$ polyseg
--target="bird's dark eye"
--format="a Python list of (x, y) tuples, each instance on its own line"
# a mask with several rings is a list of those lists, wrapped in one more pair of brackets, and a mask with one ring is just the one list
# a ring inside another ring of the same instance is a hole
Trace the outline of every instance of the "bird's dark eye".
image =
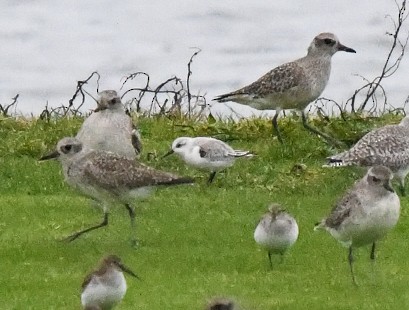
[(69, 144), (61, 147), (61, 151), (65, 154), (69, 153), (72, 148), (72, 145)]
[(378, 178), (374, 176), (372, 176), (372, 179), (374, 183), (379, 183), (381, 180)]
[(111, 99), (109, 103), (112, 104), (116, 104), (117, 100), (116, 98), (112, 99)]
[(334, 45), (335, 43), (335, 41), (331, 39), (327, 38), (325, 40), (324, 38), (324, 43), (328, 45)]
[(180, 148), (183, 144), (181, 143), (177, 143), (176, 146), (176, 148)]

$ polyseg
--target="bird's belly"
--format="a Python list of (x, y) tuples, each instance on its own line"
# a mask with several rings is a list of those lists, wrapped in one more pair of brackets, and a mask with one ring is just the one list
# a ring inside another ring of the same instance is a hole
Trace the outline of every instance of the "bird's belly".
[(126, 290), (126, 285), (120, 285), (116, 287), (101, 285), (99, 283), (95, 284), (89, 284), (84, 291), (81, 296), (81, 301), (83, 306), (89, 305), (89, 306), (93, 305), (97, 305), (103, 309), (110, 309), (116, 305), (117, 303), (121, 301), (125, 294)]
[(296, 240), (298, 236), (298, 230), (292, 229), (288, 232), (281, 234), (275, 234), (267, 233), (263, 227), (260, 224), (256, 229), (254, 233), (254, 238), (257, 244), (273, 253), (282, 253), (292, 245)]

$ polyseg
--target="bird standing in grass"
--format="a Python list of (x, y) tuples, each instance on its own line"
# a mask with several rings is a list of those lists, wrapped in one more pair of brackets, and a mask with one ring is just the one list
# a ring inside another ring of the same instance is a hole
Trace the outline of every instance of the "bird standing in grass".
[(97, 103), (97, 107), (94, 111), (84, 122), (76, 136), (77, 139), (91, 149), (107, 151), (113, 152), (122, 156), (132, 159), (138, 158), (142, 150), (141, 137), (137, 126), (133, 124), (131, 117), (127, 115), (121, 100), (116, 91), (112, 90), (105, 90), (98, 93), (99, 97)]
[(171, 150), (163, 156), (165, 157), (173, 153), (178, 154), (187, 164), (200, 169), (207, 170), (211, 172), (208, 183), (212, 183), (217, 172), (233, 165), (236, 158), (241, 157), (251, 157), (254, 155), (249, 151), (235, 150), (223, 141), (208, 137), (179, 137), (172, 142)]
[(398, 196), (393, 189), (391, 185), (393, 174), (389, 168), (382, 166), (374, 166), (368, 170), (367, 174), (350, 189), (334, 207), (329, 216), (318, 223), (314, 229), (324, 228), (336, 239), (349, 249), (348, 259), (352, 280), (356, 284), (355, 276), (353, 270), (353, 249), (370, 244), (372, 245), (370, 260), (375, 261), (375, 250), (376, 242), (383, 237), (397, 224), (400, 213), (400, 201)]
[(371, 131), (364, 136), (350, 149), (346, 151), (327, 158), (328, 164), (324, 167), (340, 167), (353, 165), (366, 166), (382, 165), (391, 169), (399, 183), (399, 191), (405, 196), (405, 178), (409, 171), (409, 116), (403, 118), (399, 124), (393, 125), (388, 125)]
[(107, 310), (111, 309), (121, 301), (126, 293), (127, 287), (126, 281), (123, 272), (124, 272), (134, 277), (140, 279), (137, 275), (121, 262), (121, 259), (115, 255), (110, 255), (103, 258), (98, 268), (86, 276), (83, 282), (82, 287), (81, 301), (82, 305), (85, 310)]
[(254, 238), (257, 243), (268, 251), (268, 256), (271, 269), (272, 267), (272, 254), (280, 254), (282, 259), (284, 254), (297, 240), (299, 232), (298, 225), (295, 219), (288, 213), (283, 210), (279, 204), (271, 204), (268, 209), (267, 213), (263, 215), (254, 232)]
[(206, 307), (205, 310), (237, 310), (238, 308), (233, 300), (225, 298), (216, 298), (212, 300), (211, 300)]
[(108, 212), (111, 206), (119, 203), (125, 206), (129, 213), (131, 219), (132, 233), (132, 242), (136, 245), (136, 239), (134, 238), (135, 222), (135, 211), (131, 205), (136, 198), (142, 198), (148, 196), (151, 190), (158, 186), (166, 186), (182, 184), (189, 184), (195, 182), (190, 178), (180, 177), (176, 175), (151, 168), (137, 161), (109, 152), (104, 151), (90, 150), (78, 140), (76, 138), (66, 137), (59, 141), (54, 152), (39, 159), (44, 160), (58, 158), (61, 162), (65, 179), (69, 185), (79, 190), (85, 195), (98, 201), (102, 207), (104, 214), (103, 222), (99, 224), (75, 233), (66, 238), (69, 241), (74, 240), (83, 234), (107, 225), (108, 223)]
[(308, 105), (319, 97), (324, 90), (330, 77), (331, 67), (331, 58), (336, 52), (341, 51), (352, 53), (357, 53), (354, 49), (342, 45), (334, 34), (330, 33), (321, 33), (313, 39), (310, 45), (306, 56), (291, 62), (286, 63), (275, 68), (270, 71), (253, 83), (238, 90), (218, 96), (212, 100), (220, 102), (226, 102), (231, 101), (250, 106), (250, 107), (261, 110), (274, 109), (276, 113), (272, 121), (273, 126), (277, 134), (278, 140), (283, 143), (282, 137), (277, 124), (277, 119), (282, 109), (296, 109), (301, 111), (303, 124), (305, 128), (323, 137), (327, 140), (334, 142), (334, 139), (312, 127), (308, 124), (304, 110)]

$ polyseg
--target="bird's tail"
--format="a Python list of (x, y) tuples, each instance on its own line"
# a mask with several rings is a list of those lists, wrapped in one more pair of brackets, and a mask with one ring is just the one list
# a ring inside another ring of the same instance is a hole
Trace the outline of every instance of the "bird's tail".
[(355, 163), (350, 160), (348, 160), (348, 152), (344, 152), (327, 158), (327, 164), (323, 165), (322, 167), (328, 168), (339, 167), (344, 167), (354, 165), (354, 164)]
[(187, 177), (177, 177), (164, 181), (158, 182), (158, 185), (174, 185), (187, 184), (191, 184), (195, 183), (195, 180), (193, 178)]
[(219, 102), (226, 102), (230, 101), (232, 94), (233, 93), (230, 93), (226, 94), (220, 95), (212, 99), (213, 100)]

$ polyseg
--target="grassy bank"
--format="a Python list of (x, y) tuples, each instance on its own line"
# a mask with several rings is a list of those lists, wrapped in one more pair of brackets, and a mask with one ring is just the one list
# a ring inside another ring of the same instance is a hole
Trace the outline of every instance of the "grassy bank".
[[(137, 203), (137, 233), (141, 244), (138, 249), (131, 248), (129, 240), (129, 220), (125, 208), (112, 209), (109, 227), (91, 233), (71, 243), (57, 241), (74, 231), (102, 221), (102, 213), (91, 206), (90, 202), (64, 184), (58, 162), (38, 162), (37, 158), (49, 150), (62, 137), (75, 134), (81, 123), (81, 119), (65, 119), (53, 121), (1, 119), (0, 124), (0, 276), (1, 309), (80, 309), (80, 286), (84, 276), (105, 253), (117, 253), (143, 280), (128, 279), (128, 291), (119, 309), (201, 309), (211, 296), (231, 296), (246, 309), (393, 309), (409, 307), (409, 297), (406, 293), (409, 280), (409, 250), (407, 246), (408, 220), (408, 198), (401, 198), (402, 212), (397, 228), (379, 245), (375, 265), (369, 263), (369, 248), (357, 251), (356, 274), (360, 287), (352, 286), (346, 257), (347, 251), (326, 233), (313, 231), (314, 223), (327, 214), (338, 197), (365, 172), (361, 168), (321, 169), (325, 157), (338, 151), (303, 129), (298, 118), (283, 119), (280, 124), (286, 144), (281, 146), (271, 135), (271, 123), (259, 119), (232, 124), (218, 123), (196, 124), (181, 120), (173, 121), (161, 118), (139, 120), (144, 144), (143, 161), (156, 168), (196, 177), (196, 185), (160, 189), (145, 201)], [(226, 172), (219, 174), (211, 187), (206, 184), (208, 174), (185, 166), (177, 156), (160, 159), (174, 138), (183, 135), (214, 135), (226, 139), (235, 148), (252, 150), (258, 155), (250, 160), (242, 159)], [(258, 248), (253, 239), (254, 228), (269, 202), (279, 202), (296, 217), (300, 227), (300, 238), (281, 264), (277, 263), (270, 271), (266, 253)], [(387, 115), (379, 119), (365, 119), (318, 121), (315, 125), (350, 144), (372, 128), (401, 120), (399, 116)], [(298, 169), (299, 164), (305, 165), (305, 169)]]

